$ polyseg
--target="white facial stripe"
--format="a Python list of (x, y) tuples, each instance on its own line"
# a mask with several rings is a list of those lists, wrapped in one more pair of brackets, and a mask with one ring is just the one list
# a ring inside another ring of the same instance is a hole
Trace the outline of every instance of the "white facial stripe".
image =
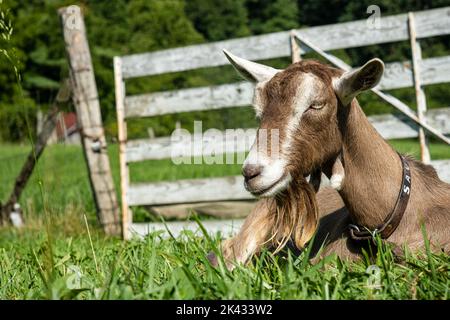
[[(302, 76), (302, 80), (295, 97), (293, 103), (294, 112), (289, 120), (286, 130), (286, 137), (284, 142), (279, 148), (279, 152), (276, 153), (276, 157), (271, 154), (271, 157), (268, 156), (264, 147), (259, 149), (256, 140), (251, 148), (243, 166), (252, 164), (261, 166), (263, 169), (261, 173), (253, 184), (252, 188), (256, 191), (259, 189), (263, 190), (273, 185), (270, 189), (265, 192), (264, 196), (273, 196), (288, 186), (292, 179), (291, 175), (286, 172), (287, 161), (286, 159), (293, 140), (293, 137), (299, 126), (302, 115), (308, 108), (315, 97), (315, 90), (317, 90), (317, 81), (319, 81), (314, 75), (307, 73)], [(253, 102), (256, 110), (257, 116), (260, 116), (262, 112), (262, 99), (261, 94), (267, 81), (256, 84), (255, 93)]]
[(263, 110), (263, 105), (262, 98), (261, 96), (264, 88), (268, 81), (264, 81), (256, 84), (255, 88), (254, 93), (252, 104), (254, 107), (256, 113), (256, 117), (259, 118), (260, 118)]
[(255, 140), (243, 164), (243, 166), (250, 165), (257, 165), (266, 166), (269, 164), (269, 160), (267, 156), (262, 154), (261, 152), (258, 152), (258, 148), (257, 145), (256, 140)]
[(318, 81), (316, 77), (309, 73), (305, 73), (303, 77), (300, 87), (298, 88), (296, 96), (293, 102), (294, 111), (292, 116), (289, 121), (286, 130), (286, 137), (284, 142), (282, 146), (282, 153), (285, 155), (289, 153), (289, 150), (292, 144), (294, 134), (297, 130), (300, 124), (300, 121), (303, 114), (308, 108), (314, 98), (314, 92), (317, 86), (316, 86), (315, 82)]

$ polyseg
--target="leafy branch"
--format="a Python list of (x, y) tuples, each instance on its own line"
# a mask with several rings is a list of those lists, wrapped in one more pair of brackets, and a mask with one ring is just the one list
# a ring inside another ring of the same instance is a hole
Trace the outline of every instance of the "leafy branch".
[(3, 1), (4, 0), (0, 0), (0, 55), (3, 55), (11, 64), (14, 69), (15, 75), (20, 82), (20, 74), (17, 66), (18, 62), (14, 53), (14, 49), (11, 45), (11, 38), (13, 31), (12, 23), (9, 17), (9, 10), (2, 7)]

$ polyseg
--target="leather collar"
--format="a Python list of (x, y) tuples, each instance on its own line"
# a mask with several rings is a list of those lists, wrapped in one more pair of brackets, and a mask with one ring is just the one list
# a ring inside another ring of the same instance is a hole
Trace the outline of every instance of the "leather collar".
[(406, 158), (400, 154), (399, 155), (401, 160), (403, 171), (401, 188), (393, 211), (390, 213), (382, 224), (373, 230), (371, 230), (365, 227), (354, 224), (349, 224), (350, 237), (354, 240), (369, 240), (374, 238), (375, 234), (379, 234), (383, 240), (389, 238), (398, 226), (403, 216), (409, 201), (411, 189), (411, 178), (410, 167)]

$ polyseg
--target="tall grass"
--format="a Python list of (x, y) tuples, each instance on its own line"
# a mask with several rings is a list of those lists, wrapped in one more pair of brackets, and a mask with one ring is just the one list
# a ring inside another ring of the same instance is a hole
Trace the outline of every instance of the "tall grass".
[(436, 255), (429, 252), (418, 255), (408, 253), (403, 264), (396, 263), (389, 248), (384, 246), (376, 261), (352, 263), (342, 261), (331, 255), (316, 264), (310, 264), (307, 251), (297, 257), (288, 252), (275, 256), (266, 250), (246, 267), (240, 265), (231, 272), (223, 268), (214, 269), (208, 264), (206, 256), (210, 249), (218, 248), (219, 236), (207, 237), (187, 231), (176, 239), (162, 237), (160, 233), (154, 233), (141, 240), (122, 241), (102, 236), (96, 229), (91, 230), (91, 241), (81, 216), (75, 211), (68, 212), (68, 216), (56, 218), (52, 227), (54, 264), (52, 269), (46, 269), (46, 236), (35, 219), (24, 230), (1, 230), (0, 235), (0, 298), (5, 299), (219, 299), (448, 299), (450, 282), (450, 259), (446, 254)]
[[(94, 207), (81, 148), (77, 146), (54, 145), (47, 148), (37, 165), (42, 177), (34, 174), (21, 199), (26, 215), (27, 225), (22, 229), (0, 229), (0, 299), (232, 299), (448, 299), (450, 283), (450, 259), (448, 255), (436, 255), (429, 251), (419, 254), (408, 253), (403, 263), (397, 264), (389, 247), (383, 247), (376, 261), (368, 259), (357, 263), (344, 262), (332, 255), (317, 264), (310, 264), (307, 250), (298, 257), (288, 252), (275, 256), (266, 250), (247, 267), (239, 266), (232, 272), (223, 268), (213, 269), (205, 257), (210, 250), (217, 250), (221, 235), (206, 236), (186, 231), (178, 238), (168, 238), (157, 232), (141, 240), (136, 239), (126, 242), (104, 236), (97, 227)], [(168, 161), (149, 161), (132, 168), (133, 181), (155, 181), (207, 176), (239, 174), (240, 166), (195, 166), (175, 167)], [(6, 197), (29, 149), (25, 146), (0, 145), (0, 178), (0, 200)], [(117, 148), (113, 144), (109, 149), (114, 179), (118, 186)], [(437, 144), (432, 146), (433, 157), (449, 157), (446, 147)], [(405, 151), (417, 151), (412, 143), (398, 144)], [(41, 178), (43, 183), (43, 200), (38, 185)], [(49, 223), (42, 215), (44, 209), (51, 218)]]

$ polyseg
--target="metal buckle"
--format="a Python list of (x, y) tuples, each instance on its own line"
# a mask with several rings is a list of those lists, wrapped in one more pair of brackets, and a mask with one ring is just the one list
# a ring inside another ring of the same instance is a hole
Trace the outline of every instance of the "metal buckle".
[(350, 224), (348, 225), (350, 229), (357, 230), (355, 231), (360, 232), (360, 230), (358, 226), (354, 224)]

